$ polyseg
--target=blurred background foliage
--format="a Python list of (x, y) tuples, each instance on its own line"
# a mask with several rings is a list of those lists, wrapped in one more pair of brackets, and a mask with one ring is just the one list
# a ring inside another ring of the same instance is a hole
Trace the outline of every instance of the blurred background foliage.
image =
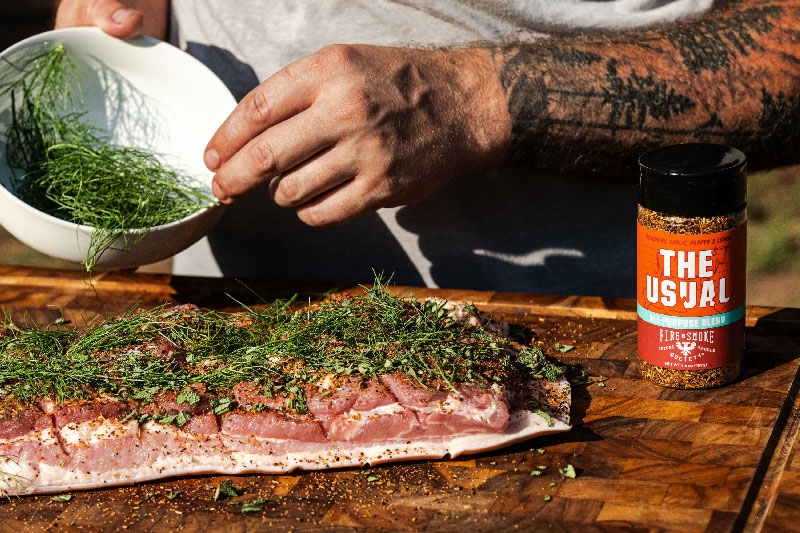
[[(747, 300), (750, 304), (800, 307), (800, 165), (750, 173), (748, 180), (748, 289)], [(0, 49), (4, 49), (30, 35), (44, 31), (52, 27), (52, 16), (55, 0), (0, 0)], [(22, 244), (0, 227), (0, 264), (26, 265), (74, 269), (78, 267), (42, 255)], [(169, 261), (145, 269), (151, 271), (168, 271)]]

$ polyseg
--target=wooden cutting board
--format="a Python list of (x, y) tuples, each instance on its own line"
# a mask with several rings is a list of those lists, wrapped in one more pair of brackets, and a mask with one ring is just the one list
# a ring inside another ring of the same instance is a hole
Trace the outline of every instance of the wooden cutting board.
[[(70, 502), (52, 502), (50, 496), (15, 498), (0, 502), (0, 533), (42, 529), (86, 531), (261, 530), (423, 530), (506, 531), (539, 529), (576, 530), (783, 531), (800, 528), (800, 453), (795, 442), (800, 424), (800, 309), (748, 308), (745, 364), (742, 378), (732, 385), (711, 391), (666, 390), (640, 379), (636, 351), (635, 303), (631, 301), (489, 292), (395, 288), (421, 297), (433, 295), (472, 303), (507, 320), (529, 326), (547, 352), (584, 369), (590, 380), (573, 388), (573, 430), (483, 455), (354, 469), (281, 475), (211, 476), (172, 479), (129, 487), (73, 493)], [(303, 283), (250, 283), (248, 288), (235, 281), (121, 273), (96, 275), (94, 288), (87, 287), (80, 273), (0, 266), (0, 306), (19, 324), (31, 319), (42, 325), (62, 317), (74, 324), (123, 311), (135, 304), (148, 306), (169, 301), (222, 309), (236, 307), (226, 293), (247, 304), (298, 293), (301, 298), (317, 298), (334, 286)], [(242, 495), (215, 503), (213, 489), (224, 479), (232, 480)], [(551, 349), (554, 343), (575, 345), (575, 349), (563, 355)], [(570, 463), (578, 474), (573, 480), (558, 473)], [(262, 499), (258, 511), (242, 512), (243, 504)]]

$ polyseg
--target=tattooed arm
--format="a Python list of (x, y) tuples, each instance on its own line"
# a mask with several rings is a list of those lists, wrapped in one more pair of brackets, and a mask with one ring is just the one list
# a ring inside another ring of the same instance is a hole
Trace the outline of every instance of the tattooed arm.
[(321, 226), (341, 223), (379, 208), (407, 204), (427, 197), (454, 176), (508, 159), (525, 158), (541, 168), (593, 170), (630, 177), (638, 155), (652, 146), (697, 140), (735, 145), (755, 158), (800, 147), (796, 125), (800, 120), (800, 0), (749, 1), (714, 14), (662, 30), (589, 37), (559, 37), (525, 45), (447, 50), (427, 50), (359, 45), (330, 46), (284, 67), (249, 93), (214, 134), (204, 153), (205, 164), (215, 173), (211, 190), (225, 204), (266, 183), (276, 204), (294, 209), (305, 223)]
[(491, 52), (506, 99), (511, 125), (506, 159), (530, 159), (536, 166), (553, 169), (582, 168), (605, 172), (635, 165), (636, 157), (645, 150), (658, 145), (697, 141), (727, 144), (740, 148), (754, 161), (775, 163), (778, 155), (797, 158), (800, 151), (800, 0), (742, 1), (697, 20), (643, 32), (598, 36), (558, 37), (531, 44), (495, 48)]

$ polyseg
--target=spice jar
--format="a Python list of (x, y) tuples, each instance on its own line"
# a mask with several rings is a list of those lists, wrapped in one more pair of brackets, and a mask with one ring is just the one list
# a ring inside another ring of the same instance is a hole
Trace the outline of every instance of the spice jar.
[(662, 386), (685, 389), (716, 387), (734, 380), (740, 372), (744, 341), (746, 254), (746, 160), (743, 153), (733, 148), (713, 144), (697, 143), (668, 146), (645, 153), (639, 158), (640, 176), (638, 195), (637, 251), (638, 352), (644, 377)]

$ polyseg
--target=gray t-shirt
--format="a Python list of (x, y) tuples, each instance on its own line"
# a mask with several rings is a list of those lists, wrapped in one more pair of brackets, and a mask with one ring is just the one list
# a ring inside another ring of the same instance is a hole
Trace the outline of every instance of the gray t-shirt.
[[(501, 166), (456, 177), (430, 198), (405, 207), (384, 209), (335, 228), (311, 228), (299, 221), (293, 210), (277, 207), (264, 189), (254, 191), (228, 208), (219, 224), (204, 239), (174, 259), (174, 273), (191, 275), (346, 282), (372, 282), (373, 271), (394, 274), (395, 283), (438, 287), (609, 296), (634, 296), (636, 176), (624, 176), (617, 180), (550, 175), (519, 166)], [(207, 64), (229, 87), (237, 99), (285, 65), (332, 43), (355, 43), (403, 46), (451, 46), (482, 40), (508, 41), (533, 40), (559, 28), (624, 29), (672, 21), (709, 10), (713, 0), (440, 0), (280, 0), (172, 0), (172, 42)]]

